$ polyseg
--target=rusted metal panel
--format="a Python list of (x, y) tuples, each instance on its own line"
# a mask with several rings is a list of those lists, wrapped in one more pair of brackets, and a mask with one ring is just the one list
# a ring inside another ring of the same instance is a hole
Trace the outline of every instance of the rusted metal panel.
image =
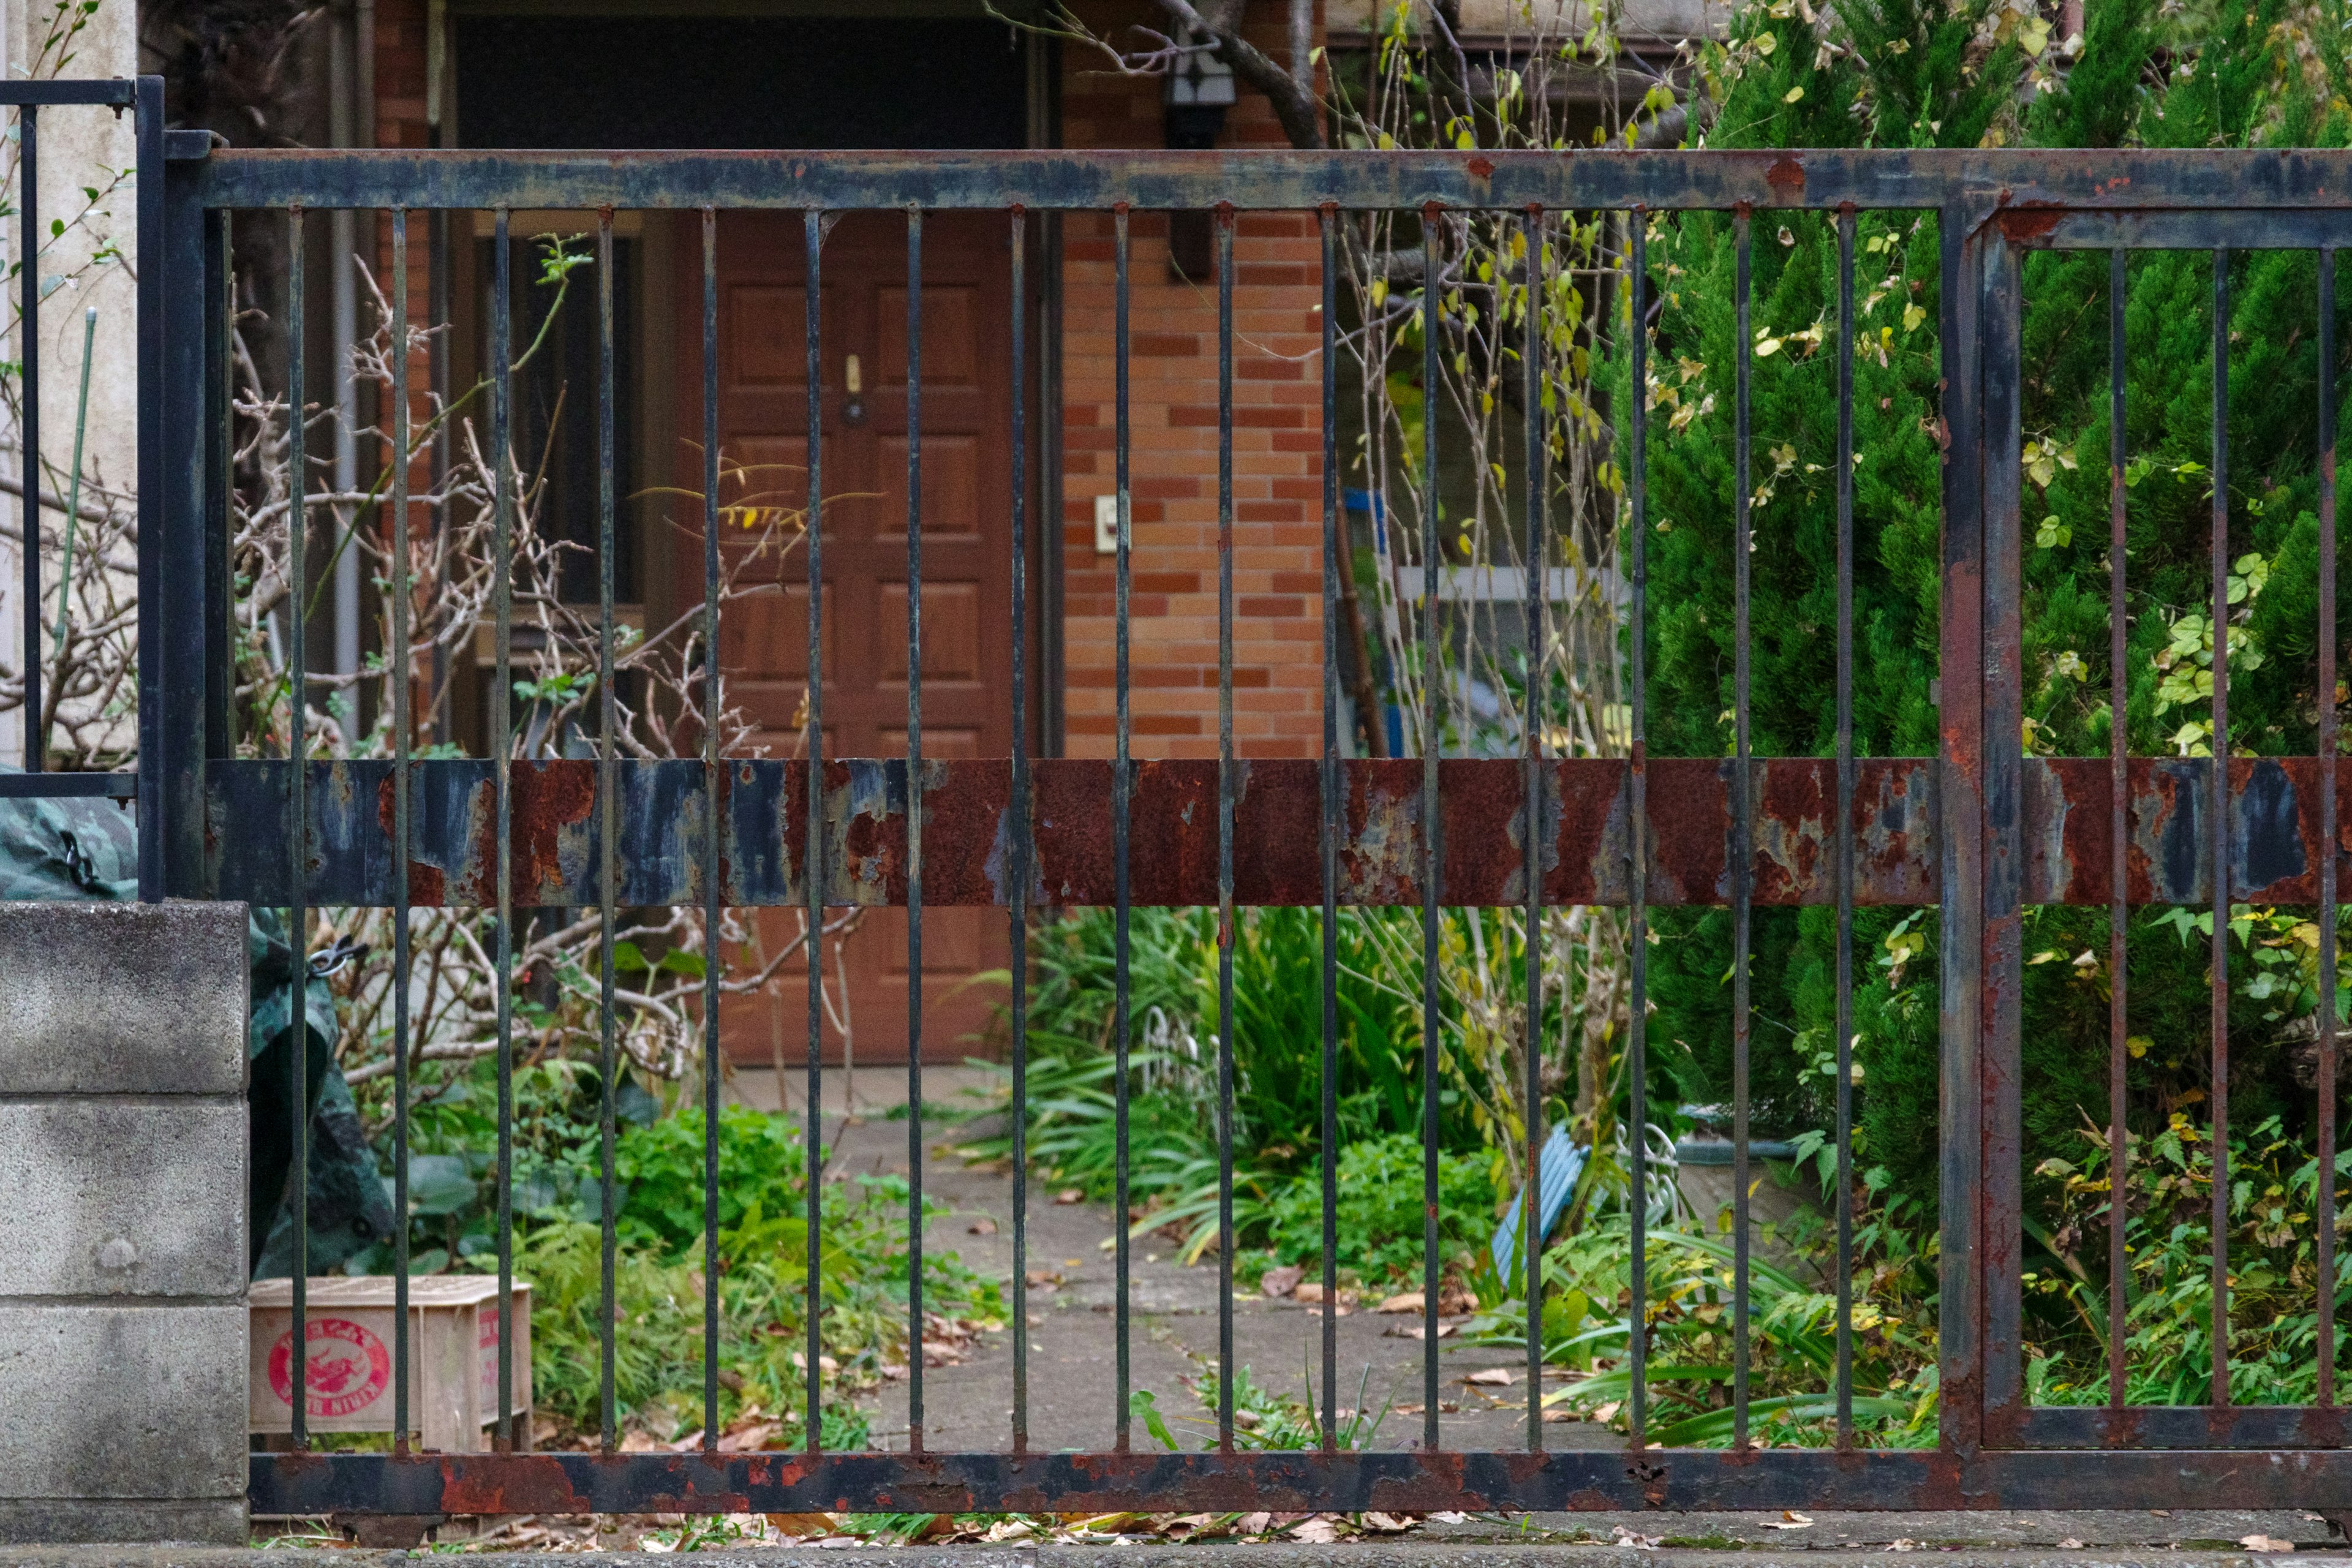
[(2025, 1412), (2016, 1436), (2021, 1447), (2047, 1448), (2150, 1448), (2162, 1449), (2342, 1448), (2352, 1439), (2352, 1423), (2343, 1406), (2127, 1405), (2119, 1410), (2105, 1405), (2094, 1407), (2037, 1407)]
[[(925, 763), (925, 904), (933, 907), (1007, 905), (1011, 896), (1012, 786), (1005, 760)], [(1550, 904), (1624, 903), (1631, 895), (1625, 764), (1611, 760), (1551, 761), (1541, 768), (1544, 898)], [(1238, 763), (1234, 833), (1235, 900), (1244, 905), (1319, 905), (1319, 763), (1284, 758)], [(599, 900), (596, 763), (565, 760), (517, 764), (512, 773), (514, 897), (520, 905), (591, 905)], [(805, 764), (761, 758), (728, 762), (719, 770), (721, 896), (733, 905), (795, 905), (806, 847)], [(1216, 764), (1207, 760), (1137, 763), (1129, 858), (1134, 902), (1168, 905), (1213, 902), (1217, 871)], [(390, 904), (394, 896), (391, 763), (362, 760), (310, 764), (310, 900), (323, 905)], [(704, 766), (691, 760), (620, 763), (619, 900), (638, 906), (699, 902)], [(494, 773), (487, 761), (414, 763), (416, 845), (406, 876), (418, 906), (485, 906), (495, 900)], [(1496, 758), (1441, 764), (1444, 903), (1503, 907), (1525, 900), (1521, 763)], [(845, 759), (824, 763), (829, 903), (898, 906), (906, 900), (906, 765), (898, 760)], [(1351, 905), (1415, 905), (1421, 899), (1420, 763), (1412, 760), (1344, 763), (1339, 900)], [(1057, 758), (1034, 763), (1035, 847), (1030, 901), (1050, 907), (1110, 903), (1115, 893), (1108, 762)], [(1729, 763), (1706, 759), (1652, 760), (1653, 903), (1709, 903), (1728, 897)], [(1835, 767), (1824, 758), (1758, 761), (1757, 899), (1769, 905), (1832, 900)], [(1923, 758), (1861, 763), (1855, 808), (1861, 902), (1915, 904), (1934, 900), (1933, 765)], [(231, 853), (231, 846), (286, 841), (287, 764), (234, 761), (209, 769), (207, 866), (214, 896), (282, 904), (288, 891), (278, 858)]]
[[(926, 905), (1001, 907), (1010, 902), (1011, 770), (1003, 759), (925, 763)], [(1625, 904), (1631, 897), (1625, 763), (1612, 760), (1551, 760), (1541, 768), (1544, 898), (1549, 904)], [(2316, 900), (2320, 826), (2316, 759), (2240, 759), (2231, 763), (2233, 898), (2291, 904)], [(2024, 902), (2105, 903), (2111, 855), (2106, 759), (2029, 759), (2023, 772)], [(1241, 905), (1319, 905), (1319, 763), (1307, 758), (1240, 763), (1235, 816), (1235, 898)], [(719, 771), (721, 898), (741, 907), (798, 904), (805, 846), (804, 763), (760, 759), (730, 761)], [(595, 763), (565, 760), (516, 764), (513, 773), (514, 898), (522, 905), (593, 906), (598, 897)], [(1130, 851), (1135, 902), (1169, 905), (1215, 901), (1217, 765), (1211, 760), (1136, 763)], [(1855, 764), (1856, 898), (1861, 904), (1923, 906), (1937, 900), (1937, 766), (1928, 759), (1864, 759)], [(439, 760), (413, 764), (417, 846), (407, 870), (411, 900), (419, 906), (488, 906), (495, 898), (493, 771), (485, 760)], [(703, 764), (667, 760), (620, 763), (619, 900), (637, 906), (699, 902)], [(392, 764), (372, 760), (310, 764), (310, 901), (327, 906), (392, 903)], [(1442, 763), (1444, 903), (1493, 908), (1524, 901), (1520, 762), (1465, 758)], [(902, 906), (906, 899), (906, 766), (900, 760), (847, 759), (824, 764), (830, 903)], [(1832, 901), (1835, 770), (1830, 759), (1759, 759), (1756, 767), (1755, 900), (1765, 906)], [(1651, 759), (1651, 903), (1719, 904), (1729, 898), (1729, 762), (1708, 759)], [(1419, 762), (1410, 759), (1343, 763), (1339, 901), (1408, 907), (1420, 901)], [(1034, 763), (1036, 854), (1030, 901), (1045, 907), (1110, 903), (1114, 892), (1108, 762), (1049, 758)], [(2134, 903), (2197, 904), (2209, 900), (2204, 759), (2131, 761), (2128, 887)], [(286, 764), (236, 761), (209, 766), (206, 859), (214, 896), (283, 904), (287, 872), (278, 857), (231, 852), (229, 846), (285, 842)]]
[(424, 1514), (814, 1511), (1017, 1511), (1091, 1513), (1183, 1505), (1211, 1510), (1623, 1510), (1816, 1507), (1858, 1510), (2122, 1508), (2126, 1507), (2342, 1509), (2352, 1506), (2352, 1451), (2305, 1449), (2262, 1453), (2147, 1449), (2063, 1452), (1772, 1449), (1769, 1453), (1653, 1449), (1558, 1452), (1346, 1452), (1013, 1454), (537, 1454), (431, 1456), (260, 1454), (251, 1456), (249, 1496), (256, 1513), (302, 1515), (360, 1511)]
[(2339, 150), (2140, 151), (1835, 149), (1696, 151), (1224, 152), (522, 152), (236, 149), (214, 151), (202, 165), (202, 200), (207, 207), (618, 209), (759, 208), (1092, 209), (1286, 210), (1554, 209), (1645, 205), (1651, 208), (1936, 208), (1962, 195), (1976, 208), (2012, 212), (2020, 244), (2033, 243), (2056, 225), (2058, 208), (2105, 210), (2227, 209), (2232, 239), (2301, 210), (2352, 207), (2352, 155)]
[[(2322, 840), (2318, 758), (2234, 758), (2231, 763), (2231, 896), (2241, 902), (2316, 902)], [(2107, 759), (2030, 760), (2026, 769), (2027, 900), (2033, 903), (2096, 903), (2105, 901), (2112, 876), (2112, 811)], [(2133, 758), (2127, 763), (2127, 898), (2134, 904), (2200, 904), (2211, 901), (2210, 853), (2205, 825), (2210, 798), (2210, 761), (2199, 758)], [(2339, 873), (2352, 846), (2339, 832)], [(2338, 790), (2352, 773), (2338, 761)]]

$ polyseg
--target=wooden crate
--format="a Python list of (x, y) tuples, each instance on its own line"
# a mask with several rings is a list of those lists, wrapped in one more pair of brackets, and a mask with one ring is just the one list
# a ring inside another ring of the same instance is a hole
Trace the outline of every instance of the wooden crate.
[[(487, 1428), (497, 1416), (498, 1285), (494, 1276), (414, 1276), (409, 1282), (411, 1441), (427, 1451), (487, 1451), (492, 1445)], [(308, 1430), (322, 1432), (391, 1432), (395, 1422), (392, 1375), (395, 1280), (389, 1277), (320, 1277), (307, 1281)], [(281, 1435), (291, 1430), (291, 1281), (281, 1279), (254, 1282), (249, 1292), (249, 1431)], [(512, 1407), (524, 1414), (520, 1442), (529, 1445), (532, 1395), (530, 1284), (517, 1279), (513, 1289)]]

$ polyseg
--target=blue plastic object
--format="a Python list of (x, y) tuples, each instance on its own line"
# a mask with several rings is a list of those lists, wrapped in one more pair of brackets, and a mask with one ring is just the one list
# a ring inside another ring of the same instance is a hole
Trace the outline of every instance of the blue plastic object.
[[(1538, 1169), (1538, 1238), (1549, 1236), (1565, 1207), (1590, 1155), (1586, 1148), (1570, 1141), (1564, 1127), (1554, 1125), (1541, 1152)], [(1512, 1274), (1517, 1248), (1517, 1227), (1524, 1208), (1524, 1185), (1499, 1223), (1490, 1246), (1496, 1271), (1507, 1278)]]

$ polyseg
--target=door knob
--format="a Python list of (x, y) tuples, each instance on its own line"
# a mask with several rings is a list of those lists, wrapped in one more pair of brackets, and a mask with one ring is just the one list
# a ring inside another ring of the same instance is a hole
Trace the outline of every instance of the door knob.
[(853, 353), (846, 356), (845, 367), (845, 387), (846, 398), (843, 413), (844, 421), (850, 426), (861, 425), (865, 418), (865, 409), (862, 398), (862, 371), (859, 356)]

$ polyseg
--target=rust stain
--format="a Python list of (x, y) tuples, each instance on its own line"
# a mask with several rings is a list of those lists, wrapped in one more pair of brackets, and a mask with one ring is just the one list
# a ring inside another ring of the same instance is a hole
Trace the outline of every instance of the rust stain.
[(2054, 231), (2063, 214), (2063, 209), (2045, 203), (2036, 202), (2005, 208), (1999, 213), (1996, 219), (2008, 241), (2013, 245), (2026, 245), (2046, 237)]
[(1348, 834), (1339, 855), (1342, 889), (1349, 901), (1365, 904), (1418, 902), (1422, 855), (1418, 763), (1398, 762), (1377, 765), (1377, 771), (1359, 770), (1352, 774), (1346, 813)]
[(1482, 182), (1490, 180), (1495, 172), (1496, 166), (1491, 159), (1481, 155), (1472, 157), (1465, 164), (1466, 171), (1475, 178)]
[(513, 857), (513, 888), (518, 901), (531, 901), (564, 892), (566, 851), (585, 848), (578, 836), (592, 820), (595, 794), (595, 764), (591, 761), (565, 760), (514, 763), (511, 774), (511, 847)]
[(1767, 183), (1778, 194), (1789, 195), (1801, 195), (1805, 185), (1805, 174), (1801, 160), (1792, 156), (1782, 156), (1774, 162), (1767, 171)]

